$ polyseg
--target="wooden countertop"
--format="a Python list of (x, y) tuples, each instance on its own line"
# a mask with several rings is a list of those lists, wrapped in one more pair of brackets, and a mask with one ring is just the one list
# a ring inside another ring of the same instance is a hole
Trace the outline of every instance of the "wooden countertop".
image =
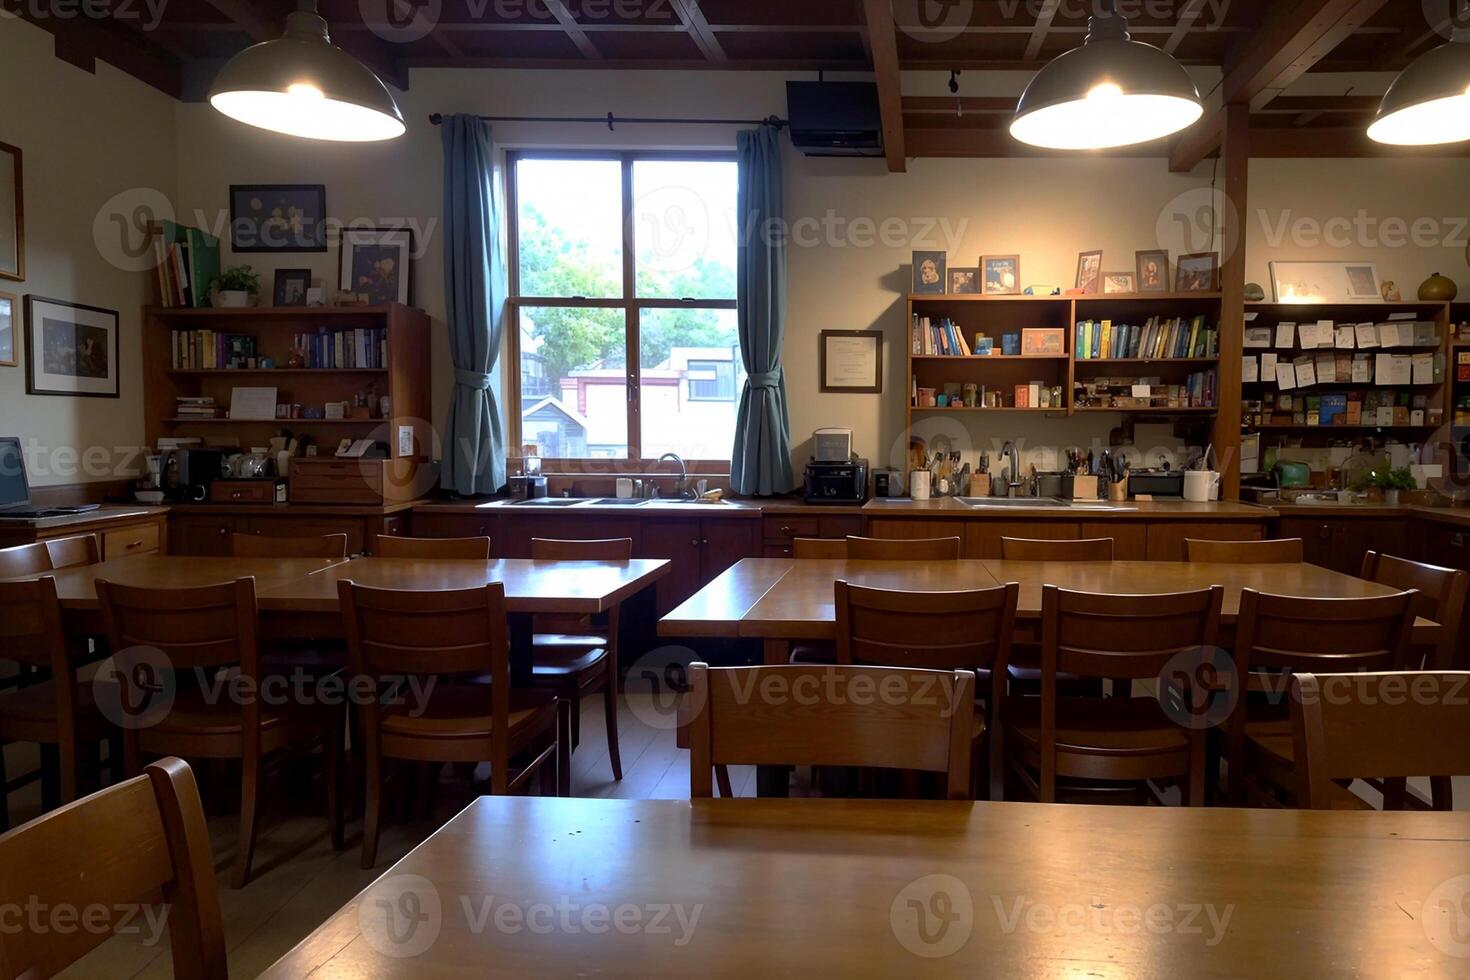
[(1023, 517), (1029, 520), (1046, 519), (1075, 521), (1122, 520), (1227, 520), (1263, 521), (1275, 516), (1273, 510), (1262, 506), (1234, 501), (1194, 502), (1179, 500), (1130, 501), (1113, 503), (1114, 509), (1092, 508), (1089, 501), (1078, 507), (972, 507), (952, 498), (943, 498), (915, 501), (898, 498), (885, 500), (870, 500), (863, 508), (864, 517), (978, 519), (1005, 520)]
[(182, 515), (220, 515), (227, 514), (261, 516), (378, 516), (404, 512), (420, 506), (423, 502), (407, 501), (374, 505), (352, 504), (310, 504), (292, 503), (270, 504), (194, 502), (169, 504), (169, 509), (174, 513)]
[(733, 799), (642, 801), (482, 796), (336, 913), (266, 972), (264, 977), (753, 977), (893, 977), (897, 976), (1274, 978), (1464, 976), (1466, 943), (1454, 919), (1464, 898), (1470, 814), (1462, 812), (1358, 812), (829, 799)]
[(19, 528), (47, 530), (70, 526), (78, 526), (104, 522), (113, 522), (156, 517), (166, 514), (172, 509), (168, 506), (158, 506), (141, 504), (127, 505), (105, 504), (95, 510), (79, 513), (40, 518), (14, 518), (0, 517), (0, 531), (12, 528)]

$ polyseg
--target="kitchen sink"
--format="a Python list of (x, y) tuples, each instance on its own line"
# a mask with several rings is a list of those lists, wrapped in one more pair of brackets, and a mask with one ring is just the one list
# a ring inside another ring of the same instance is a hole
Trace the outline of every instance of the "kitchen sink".
[(985, 508), (989, 507), (1006, 508), (1065, 508), (1070, 506), (1070, 502), (1051, 497), (1018, 497), (1014, 498), (998, 497), (959, 497), (959, 501), (971, 507)]
[(583, 500), (574, 498), (546, 497), (512, 501), (509, 506), (563, 507), (574, 506), (583, 503)]
[(598, 498), (588, 501), (588, 503), (598, 505), (621, 506), (638, 506), (649, 502), (645, 499), (639, 498), (618, 498)]

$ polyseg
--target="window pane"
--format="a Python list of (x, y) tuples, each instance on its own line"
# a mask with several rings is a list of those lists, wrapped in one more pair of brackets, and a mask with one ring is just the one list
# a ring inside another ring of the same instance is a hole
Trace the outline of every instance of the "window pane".
[(521, 159), (516, 163), (519, 287), (521, 296), (614, 298), (622, 296), (622, 258), (621, 163), (609, 160), (559, 160)]
[(520, 309), (522, 442), (537, 444), (541, 455), (548, 458), (621, 458), (627, 456), (626, 316), (621, 309), (534, 307)]
[(634, 221), (638, 296), (650, 298), (735, 299), (737, 168), (734, 162), (690, 161), (638, 161), (633, 164)]
[(738, 401), (746, 377), (739, 355), (736, 310), (680, 309), (642, 309), (640, 316), (640, 337), (642, 454), (649, 459), (670, 451), (688, 459), (730, 459)]

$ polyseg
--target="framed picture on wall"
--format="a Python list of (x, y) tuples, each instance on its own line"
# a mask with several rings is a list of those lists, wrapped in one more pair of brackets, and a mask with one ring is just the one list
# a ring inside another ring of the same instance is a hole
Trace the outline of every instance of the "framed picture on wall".
[(980, 292), (979, 285), (979, 268), (967, 268), (953, 267), (948, 270), (949, 284), (948, 293), (953, 295), (976, 294)]
[(943, 294), (947, 286), (947, 253), (943, 251), (914, 251), (911, 256), (912, 268), (912, 292), (918, 294)]
[(1108, 294), (1131, 294), (1136, 292), (1135, 272), (1108, 272), (1103, 275), (1103, 293)]
[(234, 252), (327, 252), (325, 226), (325, 185), (230, 185), (231, 247)]
[(1095, 294), (1101, 292), (1102, 273), (1101, 268), (1102, 250), (1079, 252), (1076, 281), (1076, 288), (1084, 294)]
[(310, 269), (277, 269), (274, 274), (273, 297), (273, 306), (279, 307), (307, 305), (307, 292), (310, 287), (312, 274)]
[(819, 367), (820, 391), (826, 393), (882, 393), (882, 342), (882, 331), (825, 330), (819, 332)]
[(1359, 261), (1271, 261), (1270, 268), (1277, 303), (1381, 302), (1378, 277), (1374, 263)]
[(1012, 295), (1021, 293), (1018, 255), (982, 256), (983, 284), (983, 293), (990, 295)]
[(22, 154), (19, 148), (0, 141), (0, 278), (18, 281), (25, 279)]
[(410, 266), (413, 250), (413, 237), (411, 229), (348, 229), (342, 233), (339, 288), (373, 305), (394, 302), (408, 304), (410, 295)]
[(119, 315), (117, 311), (31, 295), (25, 297), (25, 322), (29, 334), (27, 343), (26, 384), (28, 394), (119, 398)]
[(1137, 292), (1150, 293), (1166, 292), (1170, 291), (1170, 269), (1169, 252), (1165, 250), (1141, 250), (1136, 253), (1136, 266), (1135, 271)]
[(1217, 252), (1208, 253), (1190, 253), (1179, 256), (1176, 269), (1176, 289), (1180, 292), (1207, 292), (1219, 290), (1219, 257)]
[(18, 366), (17, 347), (19, 340), (17, 297), (13, 294), (0, 292), (0, 366)]

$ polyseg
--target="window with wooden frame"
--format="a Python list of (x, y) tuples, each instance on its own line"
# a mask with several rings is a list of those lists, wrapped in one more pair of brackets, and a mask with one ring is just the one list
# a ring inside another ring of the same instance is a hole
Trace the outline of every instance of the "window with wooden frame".
[(728, 473), (739, 394), (745, 381), (736, 328), (737, 167), (733, 153), (590, 152), (524, 151), (507, 154), (510, 296), (509, 364), (518, 365), (509, 399), (512, 447), (534, 445), (551, 472), (646, 470), (665, 452), (678, 453), (695, 472)]

